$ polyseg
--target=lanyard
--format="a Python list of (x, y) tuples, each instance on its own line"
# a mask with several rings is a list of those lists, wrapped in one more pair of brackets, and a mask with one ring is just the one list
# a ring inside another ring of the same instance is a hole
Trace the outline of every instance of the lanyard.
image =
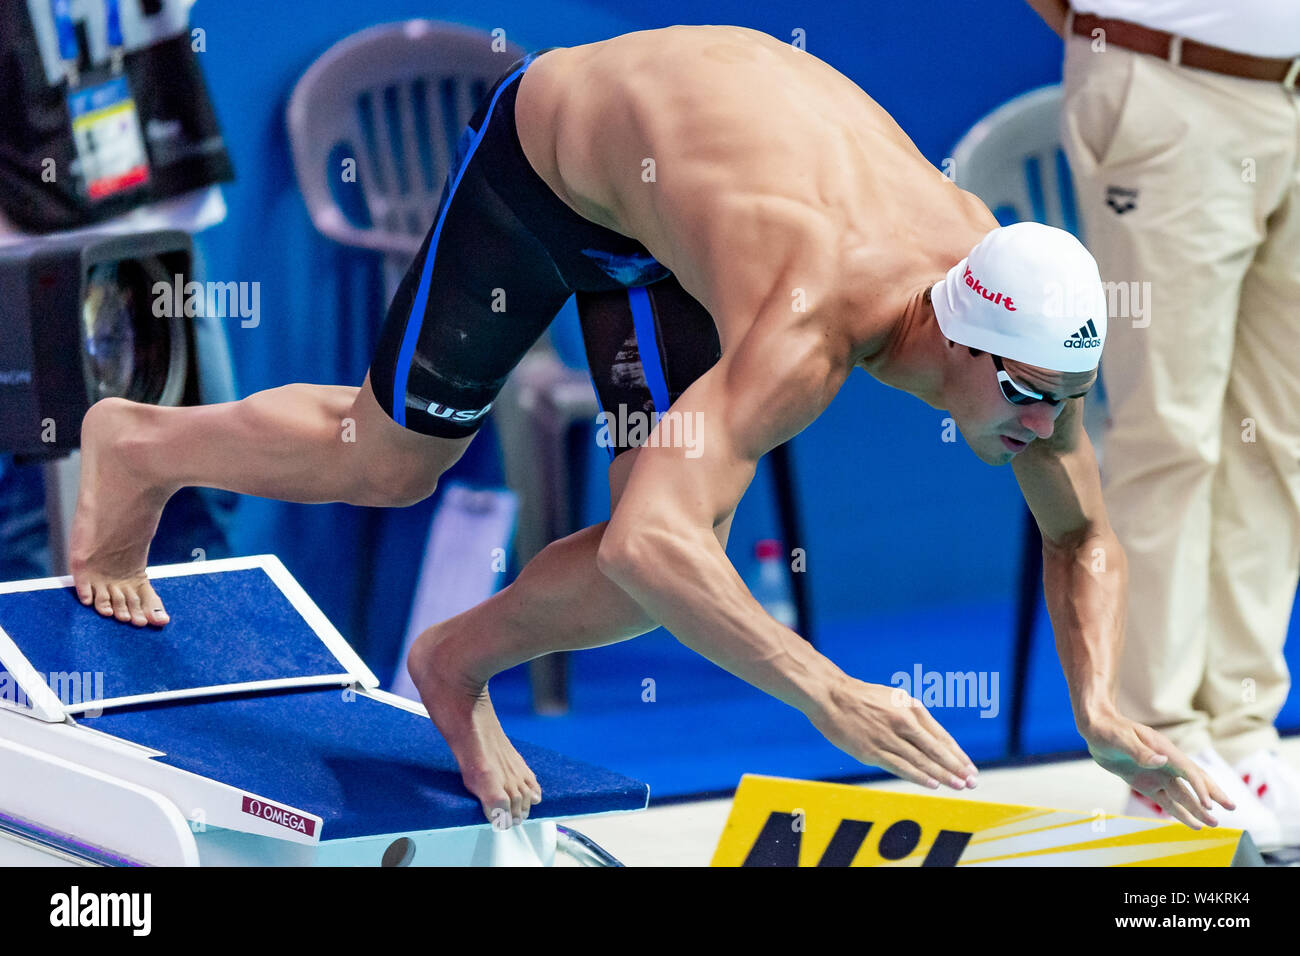
[[(80, 53), (75, 26), (72, 17), (72, 0), (50, 0), (52, 14), (55, 24), (60, 57), (63, 61), (70, 85), (76, 85), (78, 78), (78, 65)], [(123, 43), (119, 0), (104, 0), (106, 31), (106, 44), (109, 50), (114, 72), (120, 72), (122, 64), (122, 51)]]
[(119, 50), (122, 45), (120, 10), (118, 0), (105, 0), (106, 36), (107, 46), (113, 51)]
[(84, 15), (89, 0), (49, 0), (55, 23), (59, 54), (68, 80), (67, 102), (76, 157), (73, 170), (85, 199), (92, 202), (118, 197), (147, 186), (150, 180), (148, 152), (142, 133), (138, 111), (130, 90), (130, 81), (123, 71), (123, 38), (118, 0), (104, 0), (105, 40), (111, 62), (111, 76), (103, 80), (101, 70), (93, 82), (81, 83), (78, 73), (83, 54), (84, 23), (79, 37), (73, 11)]
[(120, 11), (118, 0), (105, 0), (106, 38), (106, 44), (109, 48), (112, 70), (115, 75), (122, 73), (123, 57), (123, 43), (121, 30)]

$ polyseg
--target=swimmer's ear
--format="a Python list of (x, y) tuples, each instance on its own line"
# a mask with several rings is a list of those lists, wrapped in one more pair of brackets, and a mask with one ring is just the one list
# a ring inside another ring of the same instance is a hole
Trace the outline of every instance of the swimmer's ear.
[[(967, 347), (970, 357), (977, 358), (986, 353), (982, 351), (971, 347)], [(946, 343), (949, 348), (955, 348), (958, 344), (947, 338)]]

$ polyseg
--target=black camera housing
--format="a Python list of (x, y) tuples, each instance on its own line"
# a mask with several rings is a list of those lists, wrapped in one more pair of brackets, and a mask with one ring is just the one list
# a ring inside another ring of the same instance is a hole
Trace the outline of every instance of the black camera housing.
[(80, 446), (82, 417), (103, 391), (95, 375), (96, 359), (89, 352), (84, 315), (95, 272), (106, 265), (125, 278), (120, 289), (132, 306), (130, 319), (133, 374), (123, 397), (154, 404), (198, 404), (198, 377), (192, 320), (184, 316), (156, 315), (154, 284), (189, 281), (193, 258), (191, 236), (178, 230), (160, 230), (136, 233), (74, 232), (28, 238), (0, 248), (0, 453), (10, 452), (19, 460), (48, 460), (64, 456)]

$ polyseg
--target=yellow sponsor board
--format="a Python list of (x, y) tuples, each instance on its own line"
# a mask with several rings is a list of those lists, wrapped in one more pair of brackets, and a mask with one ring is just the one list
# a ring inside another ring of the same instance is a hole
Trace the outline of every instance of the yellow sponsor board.
[(880, 791), (858, 786), (745, 774), (736, 792), (731, 811), (712, 861), (713, 866), (1219, 866), (1260, 863), (1254, 844), (1239, 830), (1203, 827), (1199, 832), (1180, 823), (1104, 814), (1093, 814), (944, 797)]

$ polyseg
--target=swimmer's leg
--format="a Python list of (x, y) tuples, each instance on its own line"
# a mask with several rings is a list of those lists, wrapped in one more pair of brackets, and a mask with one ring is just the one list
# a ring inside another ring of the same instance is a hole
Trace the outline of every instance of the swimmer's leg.
[[(100, 612), (140, 626), (165, 623), (168, 618), (145, 573), (149, 545), (165, 502), (181, 486), (196, 485), (297, 502), (342, 502), (375, 506), (406, 506), (432, 493), (439, 475), (458, 459), (506, 376), (570, 295), (545, 249), (501, 199), (492, 183), (518, 180), (513, 122), (493, 121), (491, 94), (477, 110), (470, 126), (483, 134), (475, 151), (461, 155), (421, 247), (390, 302), (367, 378), (361, 389), (300, 384), (262, 391), (241, 401), (190, 408), (165, 408), (109, 399), (92, 406), (82, 424), (82, 481), (72, 535), (70, 563), (79, 598)], [(509, 311), (499, 311), (493, 290), (509, 289)], [(512, 70), (492, 90), (501, 89)]]
[(168, 616), (145, 574), (148, 551), (165, 502), (182, 486), (202, 486), (301, 503), (340, 502), (371, 506), (407, 506), (433, 493), (438, 477), (461, 456), (470, 438), (445, 439), (416, 433), (396, 425), (379, 405), (367, 379), (360, 388), (304, 384), (294, 384), (259, 392), (239, 401), (196, 407), (164, 407), (106, 398), (92, 407), (83, 420), (81, 480), (71, 537), (70, 567), (79, 599), (102, 614), (141, 626), (166, 624)]
[[(413, 645), (406, 666), (427, 708), (457, 758), (466, 787), (481, 800), (487, 818), (503, 825), (526, 818), (530, 807), (542, 798), (538, 782), (500, 728), (488, 695), (487, 682), (494, 674), (549, 653), (597, 647), (639, 636), (657, 626), (633, 600), (596, 567), (596, 554), (607, 522), (601, 522), (551, 544), (530, 561), (510, 586), (473, 608), (424, 631)], [(638, 450), (622, 452), (610, 466), (611, 500), (616, 507)], [(730, 516), (715, 530), (725, 546), (731, 523)]]

